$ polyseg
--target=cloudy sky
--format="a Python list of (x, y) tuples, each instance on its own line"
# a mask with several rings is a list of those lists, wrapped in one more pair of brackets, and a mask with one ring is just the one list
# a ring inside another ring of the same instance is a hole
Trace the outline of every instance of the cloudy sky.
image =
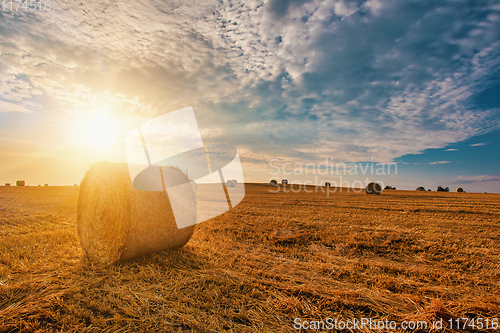
[[(102, 159), (125, 162), (124, 137), (136, 126), (159, 115), (193, 105), (204, 142), (232, 144), (239, 150), (247, 182), (264, 182), (285, 176), (292, 181), (320, 183), (326, 180), (340, 181), (341, 174), (318, 175), (306, 170), (288, 176), (296, 167), (288, 167), (276, 175), (277, 166), (333, 163), (398, 163), (397, 174), (367, 176), (400, 188), (461, 186), (470, 191), (500, 192), (499, 146), (500, 140), (500, 4), (496, 1), (299, 0), (235, 1), (53, 1), (48, 8), (35, 11), (0, 9), (0, 184), (24, 179), (30, 184), (71, 184), (79, 182), (92, 162)], [(366, 180), (366, 175), (357, 174), (349, 179)]]

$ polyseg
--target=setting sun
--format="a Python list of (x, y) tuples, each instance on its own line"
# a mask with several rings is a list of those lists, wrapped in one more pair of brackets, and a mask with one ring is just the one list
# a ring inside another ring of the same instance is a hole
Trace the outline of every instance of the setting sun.
[(95, 151), (105, 151), (111, 148), (116, 141), (119, 133), (120, 123), (105, 113), (95, 113), (88, 115), (82, 115), (73, 121), (71, 127), (64, 130), (70, 130), (69, 136), (71, 139), (69, 143), (73, 145), (89, 149)]

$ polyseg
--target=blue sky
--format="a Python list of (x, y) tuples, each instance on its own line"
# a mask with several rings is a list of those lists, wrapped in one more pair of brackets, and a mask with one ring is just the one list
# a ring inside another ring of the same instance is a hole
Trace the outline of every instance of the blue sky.
[[(496, 1), (347, 1), (339, 0), (281, 1), (175, 1), (118, 2), (107, 1), (53, 3), (51, 12), (0, 12), (0, 184), (24, 178), (30, 183), (72, 184), (79, 181), (90, 164), (99, 158), (125, 162), (123, 140), (126, 133), (141, 123), (160, 114), (193, 105), (205, 141), (209, 143), (228, 143), (238, 147), (247, 181), (266, 182), (271, 178), (269, 162), (275, 157), (282, 163), (320, 163), (326, 161), (398, 163), (398, 174), (382, 179), (386, 183), (400, 188), (462, 186), (469, 191), (500, 192), (497, 149), (500, 138), (500, 4)], [(92, 124), (96, 118), (111, 125), (102, 128), (113, 128), (114, 144), (88, 145), (102, 136)], [(315, 181), (298, 174), (292, 181)]]

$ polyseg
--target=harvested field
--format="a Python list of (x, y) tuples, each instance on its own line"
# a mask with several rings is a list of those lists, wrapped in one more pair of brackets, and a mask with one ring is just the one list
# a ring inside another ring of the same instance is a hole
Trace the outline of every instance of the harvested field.
[(295, 318), (317, 321), (329, 318), (346, 319), (361, 318), (432, 321), (443, 317), (445, 327), (450, 318), (500, 318), (500, 194), (448, 193), (410, 191), (385, 191), (378, 196), (348, 191), (325, 193), (325, 187), (293, 192), (291, 186), (278, 188), (267, 185), (246, 184), (246, 198), (233, 210), (198, 226), (188, 244), (182, 249), (158, 253), (107, 267), (94, 265), (83, 259), (76, 228), (76, 209), (79, 187), (0, 187), (0, 332), (53, 330), (72, 331), (145, 331), (201, 332), (232, 331), (293, 332)]

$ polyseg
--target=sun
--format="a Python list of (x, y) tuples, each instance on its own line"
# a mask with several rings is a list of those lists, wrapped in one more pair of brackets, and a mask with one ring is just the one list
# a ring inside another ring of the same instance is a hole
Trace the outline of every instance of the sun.
[(95, 112), (93, 113), (79, 116), (78, 118), (74, 120), (71, 130), (72, 144), (98, 152), (106, 151), (114, 145), (117, 139), (119, 132), (119, 121), (110, 117), (107, 113), (101, 112)]
[(116, 138), (118, 129), (116, 121), (115, 121), (106, 115), (101, 114), (97, 114), (90, 117), (85, 125), (85, 136), (84, 140), (88, 145), (97, 149), (106, 148), (110, 147), (114, 142)]

